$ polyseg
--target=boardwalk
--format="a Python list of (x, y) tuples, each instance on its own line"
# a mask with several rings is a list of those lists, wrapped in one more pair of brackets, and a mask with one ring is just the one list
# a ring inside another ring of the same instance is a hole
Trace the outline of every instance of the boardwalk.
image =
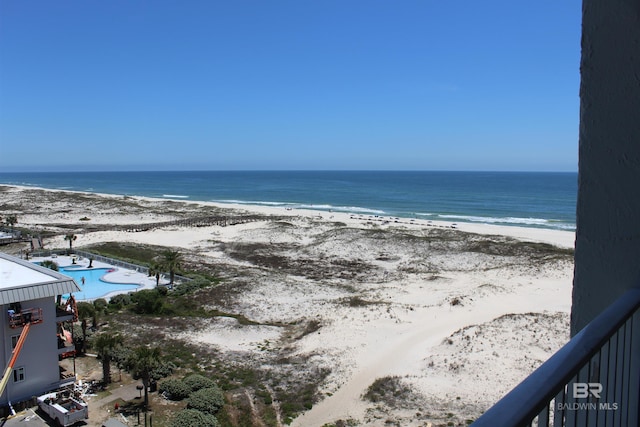
[(110, 227), (112, 229), (130, 232), (139, 232), (172, 226), (185, 227), (229, 226), (251, 222), (262, 221), (277, 221), (286, 217), (257, 215), (246, 215), (242, 216), (209, 216), (189, 218), (176, 220), (142, 224), (114, 226)]

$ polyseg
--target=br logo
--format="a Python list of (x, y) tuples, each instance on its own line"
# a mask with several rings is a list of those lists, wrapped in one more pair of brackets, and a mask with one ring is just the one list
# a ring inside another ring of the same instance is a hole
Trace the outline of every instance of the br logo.
[(573, 383), (573, 397), (577, 399), (584, 398), (589, 398), (587, 397), (592, 396), (599, 400), (603, 387), (601, 383)]

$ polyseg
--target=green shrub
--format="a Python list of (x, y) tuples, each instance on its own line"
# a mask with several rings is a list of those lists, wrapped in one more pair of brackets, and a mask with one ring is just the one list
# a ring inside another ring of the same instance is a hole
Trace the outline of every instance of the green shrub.
[(170, 427), (192, 427), (196, 426), (201, 427), (219, 427), (219, 423), (213, 415), (193, 409), (184, 409), (176, 414), (170, 424)]
[(110, 298), (109, 303), (109, 304), (114, 305), (121, 307), (131, 304), (131, 296), (128, 294), (120, 294), (114, 296)]
[(206, 278), (199, 276), (192, 280), (181, 284), (174, 287), (173, 294), (178, 296), (188, 294), (194, 292), (199, 289), (208, 287), (212, 285), (212, 282)]
[(187, 408), (199, 410), (213, 415), (219, 411), (224, 404), (224, 395), (218, 386), (214, 387), (204, 388), (190, 394)]
[(166, 392), (171, 400), (181, 400), (189, 396), (191, 390), (187, 384), (186, 385), (184, 381), (176, 379), (168, 379), (159, 383), (159, 393)]
[(135, 313), (142, 314), (161, 314), (163, 303), (162, 295), (155, 289), (151, 290), (142, 290), (131, 295), (131, 300), (134, 305), (133, 310)]
[(192, 374), (188, 376), (183, 380), (187, 387), (193, 392), (197, 391), (201, 389), (208, 388), (217, 387), (216, 383), (212, 380), (199, 374)]
[(107, 306), (107, 302), (104, 298), (100, 298), (95, 300), (94, 299), (93, 304), (95, 309), (100, 312), (104, 311)]
[(49, 260), (45, 260), (40, 263), (41, 266), (48, 268), (52, 270), (57, 271), (59, 270), (59, 267), (57, 263), (53, 261)]
[(175, 364), (169, 361), (163, 360), (159, 365), (152, 369), (150, 373), (152, 379), (158, 380), (169, 376), (173, 373), (176, 368)]

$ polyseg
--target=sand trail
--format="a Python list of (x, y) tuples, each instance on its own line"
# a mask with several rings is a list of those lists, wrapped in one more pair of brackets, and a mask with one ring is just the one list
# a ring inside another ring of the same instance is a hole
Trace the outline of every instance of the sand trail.
[[(454, 307), (446, 304), (422, 310), (406, 319), (403, 328), (397, 325), (386, 328), (382, 325), (371, 328), (373, 341), (369, 342), (355, 358), (359, 362), (351, 377), (334, 393), (317, 404), (313, 408), (294, 420), (291, 426), (306, 427), (320, 426), (341, 419), (362, 419), (369, 405), (361, 399), (368, 387), (378, 378), (389, 376), (408, 376), (420, 371), (424, 360), (429, 355), (430, 349), (438, 345), (456, 331), (467, 326), (489, 322), (505, 314), (535, 312), (555, 292), (560, 302), (568, 288), (550, 286), (546, 293), (532, 291), (525, 296), (518, 294), (500, 295), (500, 305), (493, 299), (478, 300), (470, 307)], [(487, 384), (476, 384), (478, 391), (486, 388)]]

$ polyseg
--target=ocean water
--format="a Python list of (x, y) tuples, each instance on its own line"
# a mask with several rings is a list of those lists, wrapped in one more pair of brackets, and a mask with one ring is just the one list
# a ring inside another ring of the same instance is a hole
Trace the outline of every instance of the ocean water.
[(568, 230), (575, 230), (575, 216), (577, 193), (577, 173), (523, 172), (455, 172), (433, 171), (184, 171), (146, 172), (76, 172), (0, 173), (0, 184), (8, 184), (124, 195), (132, 195), (196, 201), (208, 201), (348, 212), (357, 214), (412, 218), (458, 222), (471, 222)]

